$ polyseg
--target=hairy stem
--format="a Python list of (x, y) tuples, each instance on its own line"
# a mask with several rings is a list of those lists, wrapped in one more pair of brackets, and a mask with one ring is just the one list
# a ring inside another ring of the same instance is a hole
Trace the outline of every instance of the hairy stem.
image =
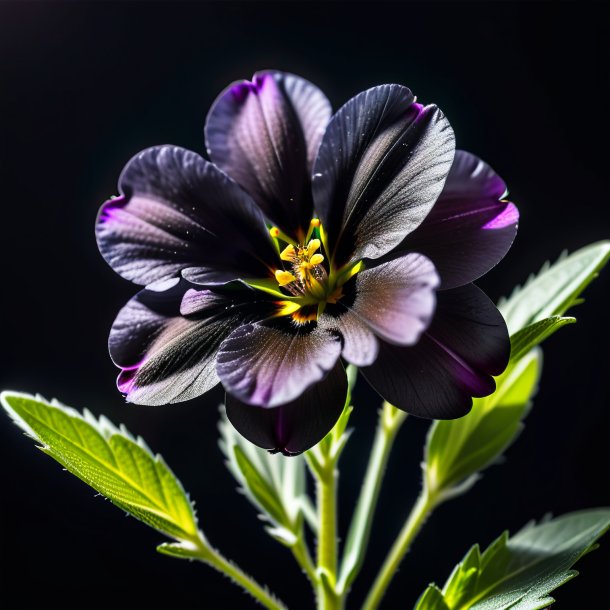
[(341, 566), (338, 589), (343, 595), (347, 595), (350, 586), (359, 573), (365, 558), (376, 508), (382, 483), (390, 453), (397, 433), (407, 416), (406, 412), (400, 411), (385, 401), (379, 413), (379, 421), (363, 484), (350, 526)]
[(384, 562), (363, 605), (361, 610), (373, 610), (377, 609), (392, 579), (396, 573), (404, 557), (408, 552), (413, 541), (421, 529), (426, 520), (434, 508), (434, 501), (424, 487), (409, 516)]
[(251, 577), (244, 572), (235, 564), (227, 559), (220, 553), (207, 544), (207, 542), (202, 539), (197, 542), (197, 558), (218, 571), (224, 574), (236, 584), (240, 586), (262, 605), (270, 610), (287, 610), (286, 606), (272, 595), (266, 588), (260, 585)]
[(317, 579), (316, 569), (304, 539), (304, 533), (301, 533), (299, 539), (291, 548), (292, 553), (300, 567), (310, 580), (315, 589), (317, 584), (318, 578)]

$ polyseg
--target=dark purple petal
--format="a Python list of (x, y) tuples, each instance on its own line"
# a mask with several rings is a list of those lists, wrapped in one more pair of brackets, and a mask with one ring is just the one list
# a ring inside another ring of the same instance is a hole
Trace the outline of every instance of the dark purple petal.
[(410, 89), (397, 85), (383, 85), (364, 92), (351, 99), (333, 116), (324, 135), (314, 167), (313, 193), (315, 209), (320, 216), (329, 235), (330, 245), (340, 263), (363, 258), (377, 258), (390, 251), (421, 223), (432, 207), (443, 187), (454, 153), (454, 136), (448, 121), (436, 106), (424, 107), (416, 103)]
[(143, 285), (175, 276), (182, 270), (192, 267), (207, 270), (213, 277), (213, 283), (222, 283), (238, 277), (265, 276), (268, 272), (264, 261), (273, 261), (275, 256), (262, 214), (245, 192), (224, 174), (197, 154), (175, 146), (159, 146), (142, 151), (128, 162), (119, 180), (121, 196), (104, 203), (98, 216), (96, 234), (101, 253), (114, 270), (127, 279)]
[(412, 347), (400, 347), (381, 342), (378, 357), (372, 366), (362, 369), (364, 376), (380, 395), (394, 405), (419, 417), (438, 419), (451, 419), (463, 416), (471, 409), (472, 397), (489, 396), (495, 389), (495, 382), (492, 376), (500, 374), (506, 367), (510, 353), (510, 343), (505, 322), (493, 303), (474, 284), (458, 288), (438, 293), (437, 311), (431, 326), (422, 336), (418, 344)]
[(408, 254), (371, 268), (365, 269), (356, 275), (355, 290), (355, 300), (347, 307), (378, 336), (391, 343), (403, 345), (411, 345), (417, 342), (421, 334), (429, 325), (433, 315), (435, 306), (435, 289), (440, 282), (433, 264), (424, 256), (417, 254)]
[(431, 212), (417, 229), (400, 244), (398, 250), (420, 252), (431, 258), (438, 270), (442, 280), (441, 289), (449, 289), (469, 283), (484, 275), (504, 257), (515, 238), (519, 216), (517, 208), (512, 203), (499, 200), (506, 195), (506, 185), (498, 175), (485, 163), (472, 154), (457, 150), (454, 162), (442, 192)]
[(320, 320), (321, 327), (339, 332), (343, 340), (342, 356), (348, 361), (360, 367), (371, 365), (377, 356), (378, 342), (375, 335), (391, 343), (405, 345), (415, 344), (422, 333), (428, 326), (433, 315), (435, 306), (435, 289), (438, 284), (438, 277), (432, 264), (426, 257), (416, 254), (410, 254), (359, 272), (354, 280), (344, 287), (346, 294), (336, 306), (330, 306)]
[(324, 379), (310, 387), (297, 399), (287, 404), (273, 408), (258, 407), (243, 403), (228, 393), (226, 399), (227, 416), (232, 425), (248, 440), (258, 446), (273, 452), (281, 452), (287, 455), (296, 455), (310, 448), (323, 439), (336, 423), (342, 412), (345, 403), (348, 385), (346, 375), (341, 362), (337, 362), (333, 368)]
[(299, 228), (307, 228), (313, 211), (310, 180), (312, 165), (331, 112), (330, 104), (318, 88), (309, 82), (292, 74), (266, 71), (255, 74), (252, 81), (240, 81), (227, 88), (214, 103), (207, 118), (205, 133), (207, 147), (211, 160), (225, 171), (249, 193), (268, 217), (285, 231), (296, 235)]
[(226, 308), (231, 303), (225, 298), (222, 304), (207, 291), (203, 291), (208, 298), (201, 297), (195, 308), (195, 291), (188, 292), (189, 313), (196, 313), (197, 317), (187, 318), (180, 316), (180, 308), (189, 285), (183, 280), (170, 280), (171, 286), (164, 291), (160, 292), (148, 288), (141, 291), (121, 310), (112, 327), (109, 342), (110, 354), (116, 365), (123, 369), (118, 378), (118, 389), (125, 394), (128, 401), (139, 404), (156, 405), (185, 401), (203, 394), (219, 383), (214, 359), (219, 346), (232, 330), (244, 321), (244, 308)]
[(247, 324), (236, 329), (221, 345), (217, 358), (217, 371), (225, 390), (247, 404), (268, 407), (275, 407), (295, 400), (309, 387), (322, 379), (332, 369), (340, 355), (341, 345), (339, 338), (324, 330), (311, 325), (295, 328), (279, 322), (275, 325)]
[(333, 315), (325, 314), (319, 320), (319, 325), (323, 328), (337, 332), (342, 338), (342, 357), (349, 362), (359, 367), (367, 366), (373, 363), (377, 356), (379, 347), (377, 337), (364, 322), (348, 309), (341, 307), (336, 307)]

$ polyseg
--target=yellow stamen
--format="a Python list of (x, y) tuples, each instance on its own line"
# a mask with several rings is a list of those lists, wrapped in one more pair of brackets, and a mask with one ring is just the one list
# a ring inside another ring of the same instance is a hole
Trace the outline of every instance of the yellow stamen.
[(296, 257), (296, 250), (294, 246), (292, 245), (288, 245), (280, 254), (281, 261), (282, 260), (290, 262), (294, 262)]
[(272, 238), (281, 240), (288, 244), (293, 244), (291, 245), (298, 246), (297, 242), (292, 238), (283, 232), (277, 227), (273, 227), (269, 228), (269, 232)]
[(275, 273), (275, 277), (279, 285), (279, 286), (283, 286), (295, 281), (296, 277), (291, 273), (287, 271), (281, 270), (277, 270)]
[(320, 225), (320, 219), (316, 218), (313, 218), (310, 222), (311, 226), (315, 228), (319, 227)]
[(324, 256), (321, 254), (315, 254), (311, 257), (310, 261), (311, 265), (315, 266), (321, 264), (324, 260)]

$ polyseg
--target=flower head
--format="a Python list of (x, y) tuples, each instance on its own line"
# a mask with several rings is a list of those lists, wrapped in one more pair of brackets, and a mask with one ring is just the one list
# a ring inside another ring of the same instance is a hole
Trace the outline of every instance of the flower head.
[(292, 74), (266, 71), (229, 87), (214, 103), (204, 131), (210, 160), (176, 146), (159, 146), (142, 151), (127, 164), (119, 180), (120, 195), (102, 205), (96, 226), (101, 254), (120, 275), (144, 287), (119, 313), (109, 337), (110, 356), (121, 370), (117, 384), (130, 402), (155, 405), (182, 401), (199, 396), (221, 382), (227, 393), (227, 415), (235, 427), (254, 443), (271, 450), (297, 454), (319, 441), (332, 427), (342, 411), (347, 387), (343, 361), (357, 365), (373, 388), (393, 405), (424, 418), (455, 418), (469, 412), (473, 396), (485, 396), (495, 389), (493, 377), (505, 369), (510, 351), (505, 322), (491, 301), (471, 283), (502, 259), (514, 239), (519, 215), (515, 206), (505, 200), (506, 186), (490, 167), (469, 153), (455, 152), (453, 131), (439, 108), (418, 104), (408, 88), (398, 85), (379, 85), (354, 97), (331, 117), (330, 103), (314, 85)]

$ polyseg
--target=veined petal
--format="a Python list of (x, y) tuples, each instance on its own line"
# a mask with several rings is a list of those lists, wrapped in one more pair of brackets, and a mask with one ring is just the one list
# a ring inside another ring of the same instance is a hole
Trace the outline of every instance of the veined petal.
[(452, 167), (442, 192), (432, 210), (419, 227), (405, 238), (397, 250), (420, 252), (429, 257), (438, 269), (442, 281), (441, 289), (449, 289), (469, 283), (484, 275), (502, 259), (509, 249), (516, 235), (519, 215), (516, 205), (499, 199), (506, 195), (506, 185), (490, 166), (475, 156), (464, 151), (457, 151)]
[(198, 315), (189, 319), (180, 315), (180, 309), (189, 285), (183, 280), (171, 280), (172, 285), (169, 289), (159, 292), (148, 288), (141, 291), (121, 310), (112, 327), (109, 340), (109, 350), (114, 363), (122, 369), (118, 379), (119, 390), (125, 394), (128, 401), (138, 404), (157, 405), (179, 402), (194, 398), (213, 388), (219, 381), (216, 371), (215, 358), (219, 345), (244, 319), (244, 312), (239, 308), (227, 309), (228, 301), (220, 302), (221, 297), (210, 295), (209, 291), (200, 299), (197, 307), (193, 304), (195, 291), (190, 291), (190, 312)]
[(434, 204), (444, 185), (454, 154), (454, 136), (448, 121), (437, 107), (417, 105), (410, 90), (400, 85), (383, 85), (368, 90), (351, 99), (332, 118), (325, 132), (315, 164), (313, 185), (314, 205), (329, 236), (330, 247), (339, 263), (366, 258), (378, 258), (391, 250), (422, 222)]
[(309, 387), (324, 378), (334, 366), (341, 353), (341, 344), (339, 338), (322, 329), (308, 325), (296, 328), (280, 320), (277, 325), (249, 324), (239, 327), (222, 343), (217, 358), (217, 372), (225, 389), (235, 397), (248, 404), (266, 407), (275, 407), (294, 401)]
[(489, 395), (495, 390), (494, 375), (500, 374), (506, 367), (510, 352), (510, 342), (504, 320), (493, 303), (474, 284), (438, 293), (437, 311), (431, 326), (422, 336), (417, 345), (410, 347), (394, 346), (382, 341), (378, 357), (372, 366), (361, 369), (366, 379), (377, 392), (392, 404), (416, 416), (434, 419), (451, 419), (463, 416), (471, 409), (473, 396), (478, 397)]
[(211, 160), (225, 171), (249, 193), (267, 216), (285, 231), (295, 236), (299, 229), (306, 229), (312, 214), (311, 177), (312, 164), (331, 113), (330, 104), (320, 90), (311, 83), (297, 76), (283, 72), (265, 71), (254, 74), (253, 81), (241, 81), (233, 84), (218, 97), (208, 115), (205, 131), (206, 143)]
[(140, 152), (128, 162), (119, 179), (120, 196), (105, 203), (100, 210), (97, 221), (96, 234), (101, 253), (114, 270), (127, 279), (143, 285), (172, 277), (188, 267), (204, 268), (214, 275), (214, 284), (237, 278), (267, 274), (266, 261), (273, 261), (275, 256), (261, 212), (242, 189), (214, 166), (195, 153), (173, 146), (158, 146)]
[(341, 336), (342, 344), (341, 357), (358, 367), (370, 366), (375, 360), (379, 349), (378, 339), (369, 326), (351, 311), (341, 306), (329, 306), (326, 313), (321, 316), (318, 323), (322, 328), (336, 332)]
[(228, 419), (239, 432), (251, 442), (262, 448), (287, 455), (299, 454), (317, 444), (332, 429), (342, 412), (347, 395), (347, 376), (339, 360), (325, 378), (313, 385), (302, 393), (300, 397), (290, 403), (273, 408), (267, 408), (250, 405), (242, 402), (227, 392), (226, 405)]
[(435, 310), (435, 289), (440, 282), (433, 264), (425, 256), (418, 254), (408, 254), (371, 268), (366, 268), (355, 276), (354, 301), (346, 306), (378, 336), (388, 342), (403, 345), (411, 345), (417, 342), (421, 334), (429, 325)]

